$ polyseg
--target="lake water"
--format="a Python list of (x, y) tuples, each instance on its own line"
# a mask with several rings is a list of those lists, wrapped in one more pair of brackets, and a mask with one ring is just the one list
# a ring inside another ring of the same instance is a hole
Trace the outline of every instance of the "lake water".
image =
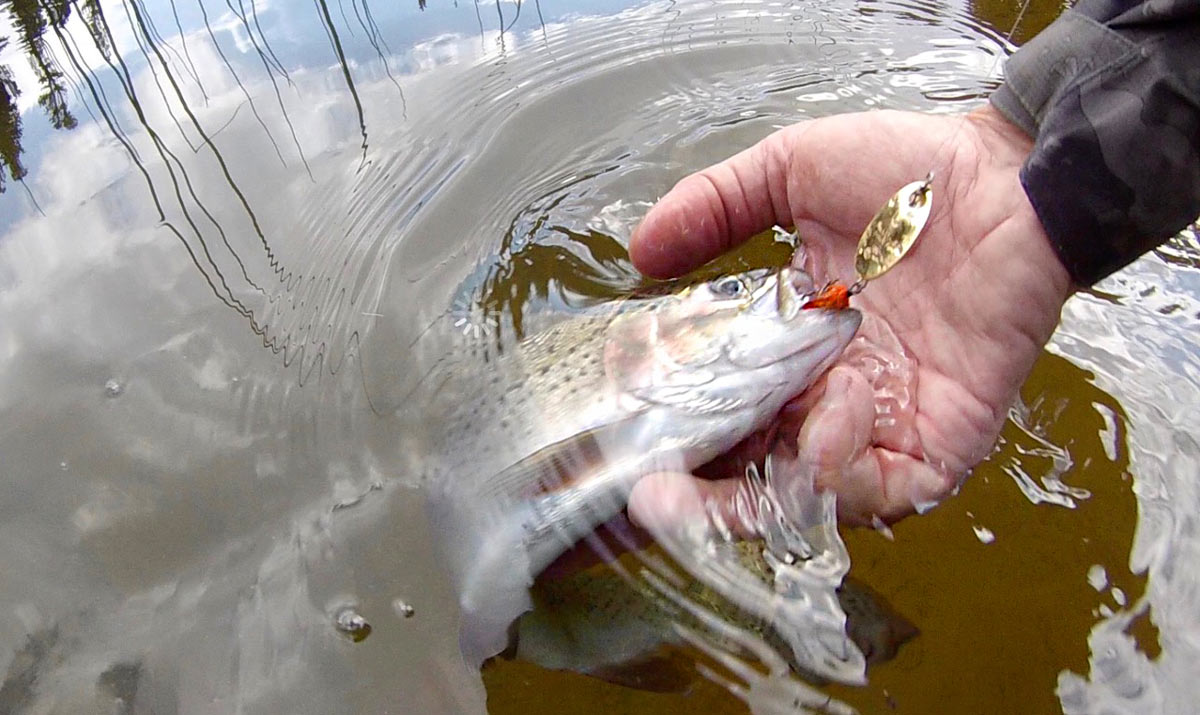
[[(745, 702), (700, 677), (682, 694), (651, 693), (510, 660), (473, 672), (459, 658), (456, 601), (413, 473), (423, 456), (400, 425), (422, 407), (406, 400), (427, 356), (415, 340), (474, 300), (499, 321), (606, 300), (639, 282), (623, 251), (635, 221), (677, 180), (799, 119), (882, 107), (959, 113), (977, 105), (1000, 80), (1003, 56), (1055, 16), (1061, 4), (1035, 2), (1016, 28), (1018, 3), (909, 0), (753, 2), (368, 3), (105, 1), (90, 33), (77, 8), (65, 28), (44, 34), (77, 127), (56, 131), (36, 104), (39, 91), (15, 41), (0, 56), (21, 88), (24, 185), (6, 179), (0, 210), (0, 713), (362, 713), (545, 712), (746, 712)], [(921, 630), (892, 660), (872, 667), (866, 687), (825, 685), (825, 693), (864, 712), (1189, 713), (1200, 698), (1200, 300), (1200, 242), (1192, 231), (1068, 303), (1062, 325), (1025, 388), (996, 450), (951, 501), (891, 533), (846, 532), (852, 572)]]

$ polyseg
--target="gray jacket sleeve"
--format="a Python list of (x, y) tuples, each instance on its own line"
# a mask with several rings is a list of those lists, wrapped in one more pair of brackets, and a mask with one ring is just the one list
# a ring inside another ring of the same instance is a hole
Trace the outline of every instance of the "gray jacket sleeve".
[(1200, 215), (1200, 0), (1082, 0), (1013, 55), (1005, 66), (1006, 83), (991, 96), (991, 104), (1034, 138), (1034, 148), (1021, 172), (1021, 182), (1058, 254), (1077, 283), (1089, 286), (1172, 236)]

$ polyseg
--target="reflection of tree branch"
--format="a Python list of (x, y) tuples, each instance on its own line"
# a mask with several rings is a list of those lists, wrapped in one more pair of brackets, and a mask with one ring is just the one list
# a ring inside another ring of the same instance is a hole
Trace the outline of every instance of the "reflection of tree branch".
[[(217, 136), (233, 122), (243, 106), (245, 106), (244, 102), (238, 105), (227, 121), (215, 130), (211, 132), (209, 136), (210, 140)], [(193, 149), (195, 153), (199, 153), (199, 146)]]
[[(94, 88), (88, 78), (88, 72), (77, 58), (83, 55), (73, 34), (54, 28), (55, 35), (67, 56), (69, 63), (75, 70), (81, 82), (86, 82), (90, 93), (99, 110), (118, 140), (124, 144), (135, 162), (140, 164), (142, 160), (140, 155), (129, 139), (109, 99), (102, 82), (97, 78)], [(107, 56), (105, 58), (111, 66), (111, 62)], [(103, 34), (97, 25), (97, 32)]]
[[(261, 27), (258, 33), (262, 41), (261, 49), (259, 43), (255, 38), (255, 32), (246, 13), (243, 0), (238, 0), (238, 7), (235, 8), (230, 0), (226, 0), (226, 4), (234, 14), (240, 20), (255, 51), (267, 67), (268, 75), (272, 74), (272, 66), (291, 84), (291, 80), (286, 70), (280, 62), (268, 43), (266, 36), (261, 33)], [(257, 20), (254, 27), (258, 27)]]
[(504, 53), (506, 49), (505, 44), (505, 35), (504, 31), (505, 23), (500, 0), (496, 0), (495, 6), (496, 6), (498, 15), (499, 41), (501, 53)]
[(329, 8), (325, 0), (314, 0), (324, 22), (326, 31), (342, 69), (344, 78), (356, 108), (362, 140), (362, 163), (366, 163), (366, 155), (368, 143), (364, 112), (337, 32), (329, 12)]
[[(185, 62), (176, 49), (164, 39), (159, 31), (146, 11), (144, 5), (141, 8), (142, 13), (146, 18), (146, 23), (149, 30), (149, 35), (154, 40), (147, 40), (155, 42), (158, 46), (163, 47), (174, 57), (177, 63), (184, 66), (184, 70), (198, 84), (199, 80), (194, 68), (189, 62)], [(140, 0), (126, 0), (133, 2), (140, 2)]]
[(194, 64), (190, 56), (186, 39), (186, 34), (183, 30), (174, 1), (170, 0), (168, 4), (170, 5), (177, 32), (183, 49), (184, 56), (188, 64), (191, 68), (191, 73), (196, 82), (207, 107), (209, 99), (207, 94), (200, 80)]
[(344, 5), (342, 0), (338, 0), (338, 5), (339, 11), (343, 19), (343, 22), (349, 32), (351, 37), (353, 38), (355, 37), (353, 29), (350, 25), (344, 9)]
[(93, 122), (100, 122), (85, 99), (79, 80), (71, 74), (71, 69), (68, 64), (61, 61), (53, 49), (50, 47), (50, 54), (56, 65), (63, 68), (65, 78), (70, 84), (75, 96), (77, 105), (82, 106), (91, 118)]
[(222, 49), (212, 29), (203, 0), (198, 0), (197, 5), (200, 10), (205, 27), (214, 49), (220, 57), (241, 91), (250, 107), (252, 113), (263, 130), (281, 162), (286, 167), (286, 163), (278, 146), (262, 118), (259, 114), (251, 96)]
[[(234, 180), (227, 164), (211, 139), (204, 131), (198, 119), (192, 111), (172, 75), (166, 69), (166, 62), (158, 48), (152, 42), (150, 46), (164, 70), (167, 78), (182, 108), (203, 140), (203, 144), (209, 148), (230, 188), (238, 198), (258, 237), (273, 268), (276, 268), (273, 252), (247, 199)], [(149, 135), (159, 145), (160, 153), (166, 152), (179, 166), (183, 179), (194, 202), (216, 228), (227, 248), (241, 269), (242, 274), (248, 284), (260, 293), (264, 293), (263, 289), (249, 277), (244, 265), (235, 250), (229, 245), (225, 232), (196, 195), (181, 162), (161, 142), (145, 120), (137, 103), (136, 97), (132, 94), (132, 80), (130, 79), (127, 89), (127, 93)], [(146, 36), (145, 23), (137, 5), (132, 8), (137, 28)], [(121, 65), (128, 79), (129, 75), (122, 61)], [(167, 167), (170, 172), (169, 162)]]
[[(69, 61), (87, 87), (100, 113), (113, 135), (125, 148), (133, 160), (135, 166), (142, 175), (161, 224), (177, 237), (216, 298), (224, 304), (250, 320), (253, 330), (261, 335), (262, 331), (258, 326), (251, 312), (233, 296), (231, 289), (209, 254), (206, 244), (201, 240), (200, 245), (216, 275), (216, 280), (200, 260), (195, 249), (179, 230), (167, 220), (157, 191), (148, 171), (129, 140), (116, 123), (107, 102), (107, 98), (101, 98), (102, 91), (98, 80), (94, 82), (90, 72), (79, 61), (67, 40), (60, 28), (52, 28), (63, 47)], [(182, 208), (182, 198), (179, 194), (179, 188), (169, 163), (163, 158)], [(184, 217), (199, 237), (198, 229), (192, 221), (185, 208), (183, 208)], [(140, 109), (135, 102), (134, 107), (140, 114)], [(221, 284), (223, 290), (217, 287), (217, 281)], [(156, 137), (151, 130), (151, 137)]]
[[(242, 275), (250, 285), (261, 292), (261, 288), (250, 279), (244, 265), (228, 242), (228, 238), (220, 224), (198, 197), (183, 165), (150, 124), (135, 91), (132, 74), (120, 54), (115, 53), (116, 64), (111, 60), (107, 61), (110, 67), (114, 71), (139, 122), (154, 145), (171, 180), (179, 207), (198, 238), (207, 256), (207, 248), (200, 230), (191, 218), (171, 161), (178, 167), (188, 193), (194, 203), (217, 230), (223, 242), (241, 268)], [(184, 110), (192, 120), (193, 124), (204, 140), (204, 144), (210, 147), (216, 155), (219, 164), (223, 165), (222, 159), (203, 131), (180, 94), (180, 100)], [(101, 13), (99, 17), (99, 24), (112, 41), (111, 28)], [(167, 76), (178, 95), (179, 91), (168, 71)], [(155, 47), (160, 62), (165, 63)], [(135, 7), (133, 16), (138, 17)], [(231, 184), (233, 180), (225, 173)]]
[(549, 46), (546, 26), (540, 5), (540, 0), (534, 0), (534, 4), (538, 17), (540, 27), (542, 31), (543, 40), (546, 45), (547, 50), (549, 50)]
[(26, 182), (23, 179), (18, 181), (25, 190), (28, 198), (34, 208), (41, 216), (45, 217), (46, 215), (39, 203)]
[(510, 22), (507, 27), (502, 27), (502, 33), (509, 32), (515, 25), (519, 19), (522, 5), (521, 0), (516, 0), (516, 6), (515, 13), (512, 20)]
[(383, 36), (372, 14), (368, 0), (362, 0), (363, 8), (363, 12), (371, 29), (374, 33), (374, 35), (378, 41), (389, 54), (392, 52), (390, 47)]
[[(275, 64), (290, 86), (293, 84), (290, 76), (281, 62), (275, 54), (273, 50), (267, 41), (259, 20), (256, 4), (253, 0), (251, 2), (251, 15), (253, 23), (259, 34), (263, 39), (264, 46), (274, 61)], [(243, 0), (239, 0), (240, 6)]]
[[(289, 130), (300, 159), (310, 179), (314, 178), (292, 123), (289, 116), (277, 83), (272, 63), (254, 38), (254, 33), (245, 14), (244, 6), (242, 0), (238, 0), (240, 11), (233, 6), (231, 0), (226, 0), (226, 4), (229, 8), (241, 21), (249, 39), (257, 54), (272, 85), (282, 117)], [(290, 78), (275, 58), (275, 65), (290, 84)], [(264, 35), (263, 43), (272, 58), (275, 57)]]
[[(485, 33), (479, 1), (480, 0), (474, 0), (474, 4), (478, 23), (481, 42), (481, 47), (484, 46), (485, 40)], [(424, 9), (424, 3), (422, 2), (422, 9)]]
[[(360, 16), (357, 0), (352, 0), (352, 6), (360, 24), (363, 28), (369, 42), (375, 50), (380, 60), (386, 75), (398, 91), (401, 99), (403, 116), (407, 119), (407, 104), (403, 90), (391, 72), (387, 58), (382, 48), (386, 46), (372, 17), (366, 0), (363, 0), (363, 12)], [(367, 21), (362, 20), (364, 14)]]
[[(199, 148), (191, 141), (177, 117), (170, 101), (160, 81), (158, 72), (147, 50), (146, 43), (153, 43), (154, 41), (147, 32), (144, 42), (142, 35), (135, 33), (134, 38), (137, 45), (147, 63), (153, 81), (158, 90), (168, 114), (183, 140), (195, 153)], [(135, 25), (128, 2), (121, 3), (130, 26)], [(163, 71), (169, 74), (169, 70), (164, 63)]]

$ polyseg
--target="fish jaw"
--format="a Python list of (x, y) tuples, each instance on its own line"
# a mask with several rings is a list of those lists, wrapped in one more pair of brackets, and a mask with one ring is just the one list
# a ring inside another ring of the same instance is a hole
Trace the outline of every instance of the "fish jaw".
[[(813, 384), (836, 362), (856, 335), (862, 320), (861, 312), (853, 309), (815, 309), (802, 311), (789, 324), (789, 333), (796, 333), (795, 337), (786, 336), (779, 341), (787, 355), (775, 364), (787, 379), (781, 390), (784, 402), (797, 396)], [(730, 357), (731, 362), (737, 363), (747, 357), (739, 353)]]

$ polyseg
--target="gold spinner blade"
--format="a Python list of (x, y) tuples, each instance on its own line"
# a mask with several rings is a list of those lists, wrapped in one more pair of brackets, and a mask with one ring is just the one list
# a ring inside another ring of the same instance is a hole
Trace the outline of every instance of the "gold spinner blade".
[(911, 183), (903, 187), (893, 195), (871, 221), (861, 235), (856, 254), (855, 268), (859, 281), (870, 281), (886, 273), (910, 250), (928, 220), (932, 204), (932, 172), (924, 180)]

